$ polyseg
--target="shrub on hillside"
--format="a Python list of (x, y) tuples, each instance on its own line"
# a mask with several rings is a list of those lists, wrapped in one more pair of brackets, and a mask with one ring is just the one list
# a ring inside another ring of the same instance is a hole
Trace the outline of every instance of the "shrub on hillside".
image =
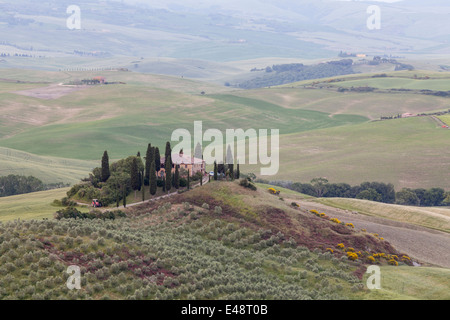
[(247, 179), (241, 179), (239, 183), (240, 186), (251, 189), (252, 190), (257, 190), (257, 188), (252, 182)]

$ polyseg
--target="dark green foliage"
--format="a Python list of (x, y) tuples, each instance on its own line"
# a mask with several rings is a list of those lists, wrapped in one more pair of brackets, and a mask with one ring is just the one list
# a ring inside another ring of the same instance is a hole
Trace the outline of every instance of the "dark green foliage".
[(145, 192), (144, 177), (145, 173), (143, 171), (140, 176), (141, 178), (141, 185), (142, 197), (142, 201), (145, 201)]
[(130, 181), (132, 190), (135, 190), (133, 191), (139, 190), (141, 185), (140, 183), (138, 167), (137, 160), (137, 156), (135, 159), (134, 157), (131, 164), (130, 173)]
[(104, 151), (104, 153), (101, 162), (101, 178), (102, 182), (106, 182), (110, 176), (110, 175), (109, 157), (107, 151)]
[(152, 148), (150, 143), (149, 143), (147, 148), (145, 160), (145, 171), (144, 180), (146, 183), (146, 185), (149, 185), (150, 169), (152, 161), (152, 156), (153, 158), (152, 152)]
[(187, 180), (187, 188), (189, 191), (190, 187), (190, 172), (188, 169)]
[(440, 188), (431, 188), (424, 193), (422, 197), (421, 204), (423, 206), (438, 206), (442, 205), (442, 201), (445, 199), (446, 195), (444, 190)]
[(166, 156), (165, 161), (165, 188), (167, 192), (169, 192), (172, 186), (172, 164), (171, 157), (170, 153)]
[(125, 209), (126, 207), (126, 199), (127, 195), (126, 188), (124, 185), (123, 187), (122, 195), (123, 199), (123, 205)]
[(218, 162), (214, 161), (214, 180), (217, 180), (218, 178), (218, 170), (217, 163)]
[(66, 207), (66, 208), (59, 210), (55, 213), (55, 217), (56, 219), (69, 218), (81, 218), (82, 214), (80, 211), (73, 207)]
[(393, 184), (388, 184), (377, 182), (365, 182), (360, 185), (360, 187), (364, 190), (373, 189), (382, 196), (380, 201), (386, 203), (394, 203), (395, 201), (395, 192)]
[(166, 143), (165, 152), (165, 156), (166, 160), (170, 155), (171, 157), (171, 151), (172, 151), (170, 142), (168, 141)]
[(420, 204), (420, 202), (419, 198), (413, 190), (406, 188), (405, 188), (400, 191), (396, 193), (396, 204), (405, 205), (411, 205), (416, 206)]
[(352, 63), (354, 62), (350, 59), (344, 59), (339, 61), (332, 61), (315, 65), (305, 65), (297, 63), (291, 64), (276, 65), (266, 68), (266, 74), (263, 76), (239, 83), (239, 88), (249, 89), (280, 85), (304, 80), (324, 78), (340, 75), (353, 74)]
[(154, 159), (151, 164), (150, 169), (150, 186), (149, 191), (151, 195), (155, 195), (157, 191), (157, 180), (155, 166), (155, 159)]
[(315, 191), (315, 196), (320, 197), (322, 197), (326, 191), (327, 189), (328, 180), (325, 178), (315, 178), (311, 180), (311, 183)]
[(32, 176), (9, 175), (8, 176), (0, 177), (0, 197), (4, 197), (13, 195), (24, 194), (28, 193), (33, 192), (41, 191), (45, 189), (45, 187), (42, 181)]
[(240, 186), (251, 189), (252, 190), (257, 190), (257, 187), (251, 182), (252, 181), (246, 178), (242, 179), (241, 179), (239, 183)]
[(141, 158), (136, 156), (131, 156), (129, 157), (110, 164), (110, 176), (106, 183), (95, 184), (97, 174), (101, 169), (97, 168), (93, 170), (93, 172), (88, 179), (83, 179), (83, 182), (72, 187), (67, 194), (69, 198), (75, 198), (83, 201), (90, 202), (95, 198), (100, 200), (104, 206), (114, 203), (123, 199), (124, 193), (123, 191), (125, 187), (125, 194), (128, 195), (131, 190), (140, 190), (142, 183), (140, 177), (145, 168)]
[(155, 153), (154, 157), (155, 161), (155, 169), (158, 173), (160, 171), (161, 167), (161, 163), (160, 152), (158, 147), (155, 147)]
[(358, 199), (362, 199), (367, 200), (380, 202), (382, 201), (382, 197), (375, 189), (371, 188), (370, 188), (360, 192), (356, 197)]
[(177, 165), (175, 166), (174, 181), (173, 185), (175, 189), (179, 189), (180, 185), (180, 180), (179, 165)]
[(88, 213), (83, 213), (75, 208), (71, 207), (67, 207), (67, 208), (60, 210), (55, 213), (55, 219), (59, 220), (62, 219), (100, 219), (107, 220), (105, 219), (113, 220), (120, 217), (126, 217), (126, 215), (123, 211), (119, 210), (113, 211), (106, 211), (94, 210)]

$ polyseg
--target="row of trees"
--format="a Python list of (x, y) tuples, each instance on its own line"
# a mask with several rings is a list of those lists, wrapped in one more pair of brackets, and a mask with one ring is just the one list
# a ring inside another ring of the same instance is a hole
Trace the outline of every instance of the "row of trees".
[[(114, 203), (118, 206), (121, 200), (126, 207), (126, 198), (130, 193), (134, 191), (136, 199), (138, 190), (140, 190), (143, 202), (148, 195), (154, 196), (157, 192), (158, 186), (164, 192), (169, 192), (172, 188), (177, 189), (184, 187), (190, 188), (190, 182), (191, 176), (189, 170), (186, 170), (178, 165), (175, 166), (175, 172), (171, 172), (174, 167), (171, 156), (172, 151), (170, 142), (167, 142), (165, 152), (165, 162), (161, 164), (161, 160), (159, 148), (152, 146), (149, 142), (145, 157), (142, 158), (139, 151), (135, 157), (134, 155), (110, 164), (108, 152), (104, 151), (101, 163), (101, 167), (95, 168), (87, 179), (83, 179), (82, 183), (75, 186), (68, 192), (68, 197), (75, 197), (85, 200), (90, 201), (95, 198), (99, 199), (103, 205), (108, 205)], [(201, 174), (193, 177), (194, 180), (200, 179), (200, 183), (202, 183)], [(164, 167), (165, 175), (160, 171)]]
[(41, 180), (37, 178), (32, 176), (14, 175), (9, 175), (0, 177), (0, 197), (4, 197), (9, 196), (34, 192), (65, 186), (63, 183), (49, 185), (45, 185)]
[(214, 180), (218, 180), (220, 176), (221, 177), (225, 177), (224, 178), (233, 180), (235, 179), (239, 179), (240, 175), (239, 163), (237, 163), (236, 170), (234, 170), (234, 164), (230, 163), (230, 164), (221, 163), (217, 164), (216, 160), (214, 163), (214, 176), (213, 174)]
[(400, 191), (396, 192), (393, 184), (389, 184), (378, 182), (365, 182), (355, 186), (352, 186), (346, 183), (329, 183), (326, 178), (315, 178), (309, 183), (294, 183), (279, 181), (269, 182), (272, 184), (288, 188), (301, 193), (317, 197), (329, 197), (352, 198), (369, 200), (392, 204), (410, 205), (419, 206), (446, 206), (450, 205), (450, 193), (441, 188), (420, 189), (411, 189), (405, 188)]
[(312, 65), (305, 65), (297, 63), (269, 66), (265, 69), (266, 73), (262, 76), (239, 83), (238, 86), (244, 89), (250, 89), (284, 84), (298, 81), (323, 78), (331, 77), (340, 75), (353, 74), (355, 73), (352, 67), (353, 59), (345, 59), (338, 61), (333, 61)]

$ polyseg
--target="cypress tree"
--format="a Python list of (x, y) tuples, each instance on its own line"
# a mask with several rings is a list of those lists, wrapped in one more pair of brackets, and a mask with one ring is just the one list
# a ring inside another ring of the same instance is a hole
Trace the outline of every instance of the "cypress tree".
[(215, 160), (214, 165), (214, 180), (217, 180), (218, 176), (217, 177), (218, 173), (217, 163)]
[(141, 184), (142, 198), (143, 203), (145, 200), (145, 193), (144, 178), (144, 172), (141, 172), (140, 176), (141, 178)]
[(174, 187), (175, 189), (179, 189), (179, 183), (180, 185), (179, 178), (179, 165), (176, 165), (175, 173), (174, 178)]
[(190, 187), (190, 171), (188, 168), (187, 183), (187, 188), (189, 191)]
[(162, 191), (165, 192), (166, 190), (166, 180), (164, 176), (163, 178)]
[(237, 163), (236, 178), (237, 179), (239, 179), (240, 175), (239, 162)]
[(136, 192), (140, 187), (139, 174), (137, 162), (137, 158), (133, 158), (133, 160), (131, 164), (131, 168), (130, 177), (131, 177), (130, 181), (132, 190), (136, 191), (135, 192), (135, 199), (136, 197)]
[(197, 144), (194, 151), (194, 157), (200, 159), (202, 159), (202, 147), (199, 142), (198, 144), (197, 142)]
[(165, 181), (166, 191), (169, 192), (172, 186), (172, 163), (170, 153), (167, 157), (166, 155), (165, 168)]
[(157, 190), (157, 180), (155, 166), (155, 159), (153, 159), (150, 169), (150, 182), (149, 180), (150, 186), (150, 193), (152, 196), (156, 194)]
[(159, 172), (161, 168), (161, 163), (160, 152), (158, 147), (155, 147), (155, 157), (154, 155), (155, 161), (155, 168), (157, 172)]
[(127, 198), (126, 190), (126, 186), (123, 186), (123, 205), (125, 209), (126, 207), (126, 196)]
[(149, 142), (148, 147), (146, 152), (145, 163), (145, 176), (144, 174), (145, 185), (148, 185), (149, 183), (150, 170), (151, 162), (151, 152), (152, 148), (150, 143)]
[(107, 151), (104, 151), (104, 152), (101, 163), (101, 176), (102, 182), (106, 182), (110, 176), (109, 157)]
[(166, 144), (165, 155), (166, 160), (168, 156), (171, 156), (171, 146), (169, 141), (167, 141)]

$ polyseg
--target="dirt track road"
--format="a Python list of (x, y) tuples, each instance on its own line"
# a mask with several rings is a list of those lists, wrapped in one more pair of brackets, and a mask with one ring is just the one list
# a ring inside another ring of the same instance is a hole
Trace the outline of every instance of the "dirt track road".
[(296, 201), (303, 208), (308, 210), (315, 209), (328, 215), (343, 221), (353, 223), (357, 229), (365, 229), (370, 233), (377, 233), (387, 241), (391, 243), (397, 250), (408, 255), (423, 264), (429, 264), (443, 267), (450, 268), (450, 234), (406, 223), (397, 222), (382, 218), (373, 217), (361, 214), (356, 214), (310, 201)]

